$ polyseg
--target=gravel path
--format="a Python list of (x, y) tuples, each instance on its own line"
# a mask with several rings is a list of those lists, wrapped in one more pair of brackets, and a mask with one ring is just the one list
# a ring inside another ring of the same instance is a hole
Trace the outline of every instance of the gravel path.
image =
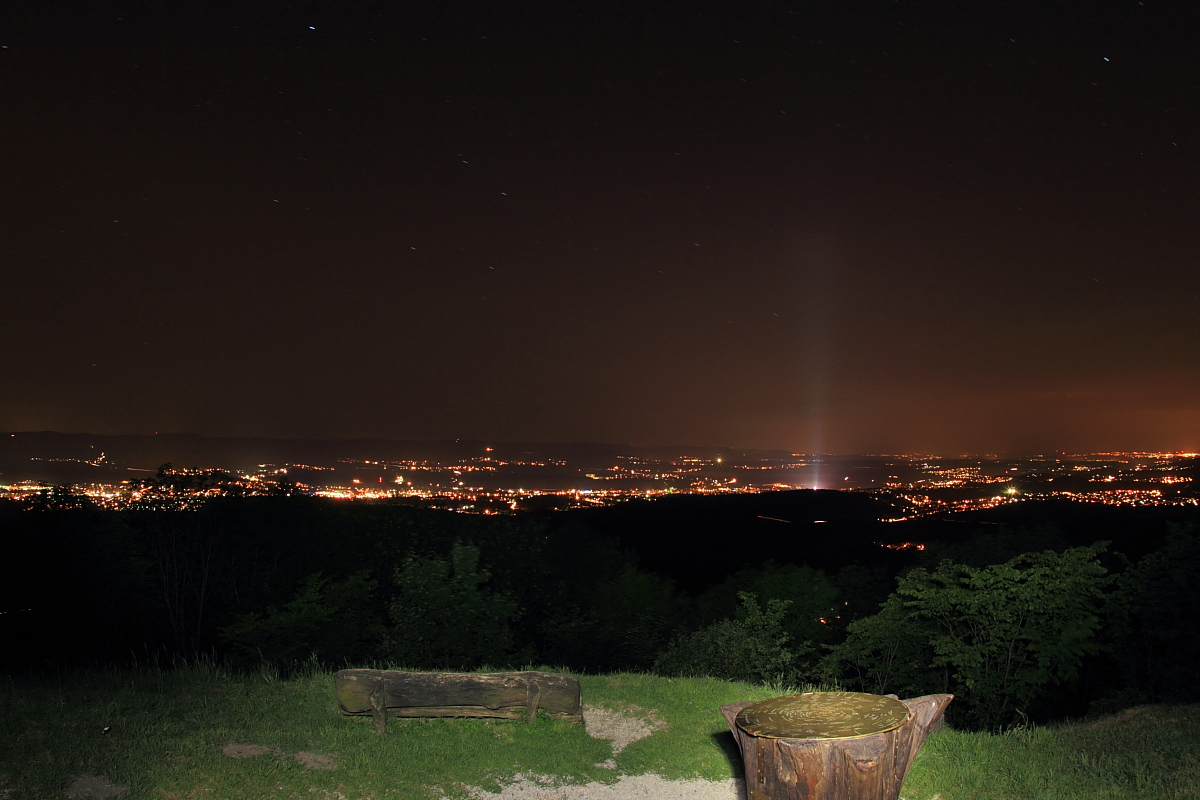
[[(470, 789), (471, 798), (478, 800), (746, 800), (742, 780), (710, 781), (701, 779), (669, 780), (654, 774), (634, 776), (622, 775), (612, 785), (593, 782), (581, 785), (563, 785), (558, 778), (529, 774), (516, 775), (500, 792), (490, 792), (477, 788)], [(614, 757), (631, 743), (668, 727), (655, 710), (632, 706), (621, 709), (609, 709), (592, 706), (584, 706), (584, 724), (588, 734), (594, 738), (611, 741)], [(615, 769), (617, 765), (613, 758), (596, 765)]]
[(668, 780), (654, 774), (636, 776), (622, 776), (613, 784), (590, 783), (582, 785), (557, 785), (557, 779), (534, 775), (517, 775), (513, 782), (496, 794), (473, 788), (470, 796), (476, 800), (734, 800), (745, 800), (743, 781), (731, 779), (723, 782), (700, 780)]

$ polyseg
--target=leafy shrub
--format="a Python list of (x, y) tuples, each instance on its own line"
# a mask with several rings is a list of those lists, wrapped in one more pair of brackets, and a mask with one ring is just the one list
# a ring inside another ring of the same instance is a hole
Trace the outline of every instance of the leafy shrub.
[(234, 623), (222, 629), (221, 637), (245, 657), (286, 665), (313, 656), (322, 661), (335, 663), (347, 659), (352, 660), (371, 656), (383, 631), (371, 605), (378, 581), (370, 579), (368, 571), (362, 570), (341, 581), (332, 581), (318, 573), (308, 576), (293, 598), (281, 608), (270, 606), (266, 612), (239, 615)]
[(443, 668), (462, 669), (476, 667), (486, 662), (502, 663), (509, 658), (514, 642), (512, 625), (521, 612), (518, 605), (507, 593), (491, 591), (485, 587), (491, 574), (481, 567), (479, 550), (471, 545), (454, 544), (448, 558), (408, 556), (394, 572), (395, 592), (387, 608), (391, 624), (384, 637), (382, 657), (400, 666), (419, 668)]
[(853, 621), (847, 627), (848, 636), (842, 644), (832, 648), (830, 653), (821, 660), (818, 670), (824, 682), (841, 684), (848, 689), (878, 694), (894, 693), (904, 697), (916, 696), (946, 689), (944, 676), (941, 671), (931, 669), (932, 650), (929, 644), (932, 631), (906, 607), (902, 596), (893, 593), (876, 614)]
[(823, 660), (829, 674), (849, 683), (865, 684), (877, 691), (949, 691), (957, 695), (973, 724), (990, 729), (1022, 716), (1029, 705), (1055, 687), (1076, 677), (1083, 658), (1100, 650), (1095, 638), (1109, 575), (1097, 559), (1105, 544), (1090, 547), (1022, 554), (1004, 563), (980, 568), (944, 561), (933, 571), (915, 569), (899, 579), (897, 589), (878, 615), (850, 624), (848, 638)]
[(1128, 702), (1192, 702), (1200, 696), (1200, 640), (1195, 634), (1196, 621), (1200, 615), (1200, 528), (1173, 526), (1164, 547), (1147, 555), (1120, 577), (1113, 596), (1108, 624), (1114, 659), (1119, 666)]
[(755, 683), (798, 683), (797, 665), (799, 657), (812, 649), (807, 642), (791, 647), (784, 624), (789, 614), (790, 602), (774, 599), (768, 601), (765, 610), (760, 607), (756, 595), (748, 592), (738, 592), (742, 607), (738, 617), (721, 620), (698, 630), (675, 637), (655, 661), (655, 671), (663, 675), (704, 676)]
[(696, 599), (696, 605), (702, 622), (709, 623), (739, 613), (741, 591), (753, 593), (761, 602), (768, 603), (773, 599), (790, 602), (789, 612), (781, 621), (791, 641), (826, 641), (831, 632), (828, 622), (838, 614), (838, 589), (822, 571), (803, 565), (783, 564), (767, 561), (759, 567), (744, 567), (720, 583), (710, 587)]

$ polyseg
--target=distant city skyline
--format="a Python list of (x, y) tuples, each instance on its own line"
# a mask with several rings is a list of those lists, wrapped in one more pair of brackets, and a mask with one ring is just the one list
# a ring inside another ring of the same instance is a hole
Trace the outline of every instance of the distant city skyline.
[(1052, 454), (1028, 458), (907, 454), (842, 456), (699, 447), (649, 448), (594, 444), (560, 445), (529, 443), (245, 440), (171, 436), (113, 437), (11, 432), (0, 437), (0, 497), (34, 508), (40, 504), (78, 506), (83, 500), (108, 508), (196, 509), (219, 497), (303, 494), (334, 500), (398, 503), (471, 513), (502, 514), (572, 508), (581, 509), (688, 494), (753, 494), (804, 489), (868, 492), (877, 500), (880, 521), (899, 522), (924, 516), (955, 514), (1033, 500), (1132, 506), (1198, 506), (1197, 454), (1155, 453)]
[(154, 6), (119, 0), (99, 7), (35, 4), (4, 11), (0, 52), (0, 240), (4, 252), (0, 289), (0, 430), (233, 436), (677, 444), (834, 453), (1006, 453), (1200, 450), (1200, 74), (1193, 43), (1200, 5), (1157, 3), (940, 7), (906, 3), (716, 3), (687, 12), (658, 4), (524, 7), (414, 3)]

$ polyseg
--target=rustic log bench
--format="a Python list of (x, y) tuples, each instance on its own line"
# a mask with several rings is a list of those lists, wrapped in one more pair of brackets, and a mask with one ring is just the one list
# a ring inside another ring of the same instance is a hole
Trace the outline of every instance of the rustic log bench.
[(377, 734), (386, 731), (387, 717), (479, 717), (534, 720), (539, 708), (550, 715), (577, 723), (582, 721), (580, 682), (573, 676), (533, 671), (498, 673), (426, 673), (365, 669), (348, 669), (337, 672), (334, 679), (336, 695), (343, 715), (372, 715)]

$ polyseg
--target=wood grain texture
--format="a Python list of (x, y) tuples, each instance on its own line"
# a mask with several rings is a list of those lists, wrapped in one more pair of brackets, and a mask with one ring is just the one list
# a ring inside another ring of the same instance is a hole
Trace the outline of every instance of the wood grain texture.
[(387, 717), (483, 717), (534, 720), (539, 709), (548, 714), (575, 722), (582, 722), (581, 694), (578, 679), (572, 676), (534, 671), (499, 673), (426, 673), (359, 669), (338, 671), (334, 678), (335, 692), (342, 713), (348, 715), (372, 715), (377, 733), (385, 732)]
[(753, 703), (748, 701), (724, 705), (721, 710), (741, 750), (744, 765), (748, 800), (896, 800), (909, 767), (933, 726), (954, 696), (941, 693), (902, 701), (912, 712), (907, 721), (898, 728), (866, 736), (828, 739), (789, 739), (756, 737), (741, 729), (736, 723), (737, 714)]

